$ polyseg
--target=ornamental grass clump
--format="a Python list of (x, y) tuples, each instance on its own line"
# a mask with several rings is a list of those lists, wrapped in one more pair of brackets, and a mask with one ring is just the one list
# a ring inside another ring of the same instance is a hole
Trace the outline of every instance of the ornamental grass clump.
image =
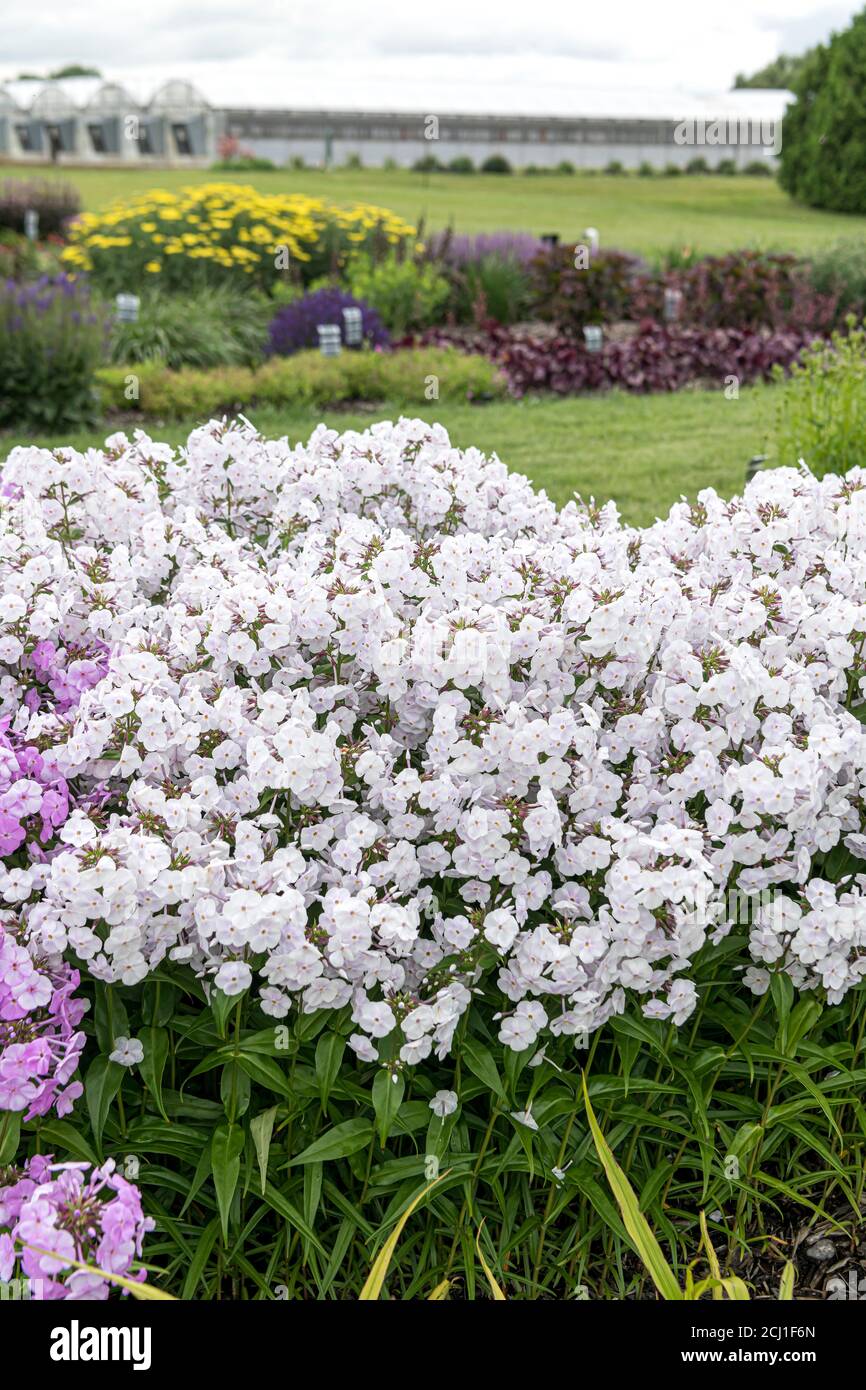
[(471, 236), (456, 235), (448, 229), (432, 236), (428, 241), (426, 255), (445, 275), (450, 285), (449, 313), (459, 322), (489, 318), (501, 323), (512, 323), (527, 315), (533, 307), (529, 269), (531, 262), (547, 253), (544, 243), (529, 234), (504, 232)]

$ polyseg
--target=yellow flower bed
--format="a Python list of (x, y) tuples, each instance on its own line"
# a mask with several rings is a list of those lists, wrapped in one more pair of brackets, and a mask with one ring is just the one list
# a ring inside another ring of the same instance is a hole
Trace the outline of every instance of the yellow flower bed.
[(345, 263), (349, 256), (365, 250), (385, 251), (415, 237), (415, 228), (391, 211), (366, 204), (343, 207), (300, 194), (263, 194), (251, 186), (231, 183), (209, 183), (183, 188), (179, 193), (156, 189), (127, 201), (117, 201), (102, 212), (82, 214), (72, 225), (63, 260), (68, 269), (87, 271), (105, 291), (136, 290), (143, 283), (158, 283), (170, 289), (188, 287), (196, 273), (209, 282), (247, 277), (264, 289), (288, 269), (305, 282)]

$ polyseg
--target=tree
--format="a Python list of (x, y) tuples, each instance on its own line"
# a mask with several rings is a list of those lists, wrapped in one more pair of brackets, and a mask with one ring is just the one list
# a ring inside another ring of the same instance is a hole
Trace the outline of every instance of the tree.
[(780, 162), (780, 183), (793, 197), (810, 205), (836, 211), (854, 213), (866, 213), (866, 110), (862, 95), (866, 80), (866, 10), (855, 17), (849, 29), (831, 37), (829, 44), (819, 46), (808, 54), (794, 87), (796, 102), (785, 114)]
[(45, 75), (29, 72), (22, 72), (18, 74), (17, 81), (38, 81), (42, 82), (79, 77), (90, 77), (101, 78), (102, 74), (99, 68), (73, 63), (64, 66)]
[(75, 63), (68, 64), (48, 74), (51, 80), (57, 80), (66, 78), (85, 77), (90, 77), (101, 78), (102, 74), (98, 68)]
[(791, 89), (799, 76), (804, 63), (808, 60), (814, 50), (810, 50), (803, 55), (795, 56), (782, 54), (764, 67), (751, 75), (737, 74), (734, 83), (734, 89)]

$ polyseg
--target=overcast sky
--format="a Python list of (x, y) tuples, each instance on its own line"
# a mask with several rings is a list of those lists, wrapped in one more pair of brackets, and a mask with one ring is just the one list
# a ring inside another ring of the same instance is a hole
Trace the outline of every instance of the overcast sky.
[(586, 106), (616, 110), (618, 94), (656, 94), (710, 95), (728, 90), (737, 71), (753, 71), (782, 52), (798, 52), (846, 25), (862, 4), (839, 0), (824, 7), (812, 0), (734, 0), (701, 5), (692, 0), (610, 0), (602, 4), (576, 0), (547, 0), (534, 6), (523, 0), (304, 0), (155, 0), (133, 7), (114, 0), (89, 0), (81, 7), (64, 0), (42, 0), (34, 6), (7, 7), (3, 21), (2, 76), (13, 77), (23, 70), (42, 72), (72, 61), (98, 65), (105, 76), (124, 81), (141, 100), (166, 77), (185, 77), (197, 83), (217, 103), (408, 109), (575, 112)]

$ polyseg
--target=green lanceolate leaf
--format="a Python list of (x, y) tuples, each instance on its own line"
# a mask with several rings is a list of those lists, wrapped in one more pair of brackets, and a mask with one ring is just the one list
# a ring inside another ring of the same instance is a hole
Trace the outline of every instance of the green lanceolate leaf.
[(339, 1034), (328, 1032), (322, 1034), (317, 1043), (315, 1055), (315, 1066), (322, 1106), (326, 1108), (331, 1091), (338, 1076), (346, 1045), (346, 1039)]
[(10, 1164), (16, 1155), (21, 1132), (21, 1112), (0, 1111), (0, 1165)]
[(96, 1148), (100, 1155), (103, 1131), (113, 1102), (122, 1085), (125, 1068), (101, 1054), (91, 1064), (87, 1072), (84, 1085), (86, 1101)]
[(370, 1121), (361, 1117), (356, 1117), (336, 1125), (314, 1141), (296, 1157), (291, 1162), (296, 1165), (311, 1162), (323, 1162), (347, 1157), (367, 1147), (374, 1137), (374, 1129)]
[(267, 1184), (268, 1161), (271, 1142), (277, 1110), (275, 1106), (260, 1113), (250, 1121), (250, 1129), (258, 1161), (261, 1186), (263, 1194)]
[(401, 1074), (392, 1074), (387, 1068), (377, 1073), (372, 1087), (373, 1104), (376, 1117), (378, 1138), (383, 1147), (391, 1130), (403, 1099), (406, 1084)]
[(144, 1047), (144, 1056), (139, 1068), (142, 1079), (150, 1092), (163, 1118), (168, 1119), (163, 1105), (162, 1090), (163, 1077), (169, 1052), (169, 1032), (163, 1027), (152, 1026), (141, 1029), (138, 1036)]
[(243, 1130), (238, 1125), (225, 1124), (217, 1127), (213, 1134), (211, 1144), (211, 1164), (223, 1238), (227, 1243), (230, 1210), (238, 1182), (240, 1170), (240, 1157), (244, 1144)]
[(461, 1047), (461, 1057), (468, 1069), (491, 1091), (505, 1103), (507, 1098), (504, 1086), (491, 1053), (487, 1047), (476, 1039), (465, 1038)]

